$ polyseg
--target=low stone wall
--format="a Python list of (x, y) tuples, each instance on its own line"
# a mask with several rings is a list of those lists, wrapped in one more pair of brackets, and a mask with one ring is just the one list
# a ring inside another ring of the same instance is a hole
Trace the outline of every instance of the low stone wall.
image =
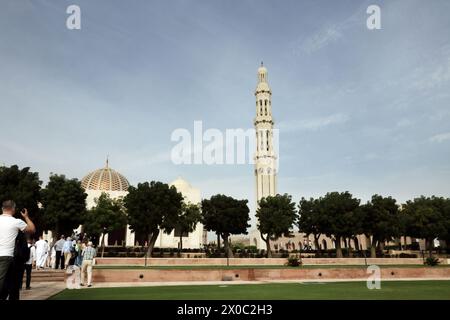
[[(156, 282), (199, 281), (221, 281), (226, 280), (230, 281), (235, 280), (247, 281), (282, 280), (315, 280), (326, 279), (324, 280), (366, 279), (369, 275), (366, 268), (324, 268), (304, 269), (300, 268), (284, 269), (256, 269), (252, 268), (238, 269), (199, 269), (195, 270), (173, 269), (147, 269), (143, 270), (135, 269), (95, 269), (93, 276), (94, 282)], [(429, 279), (448, 278), (450, 281), (450, 268), (439, 268), (425, 267), (415, 268), (387, 267), (381, 269), (381, 279), (424, 278)]]
[[(385, 265), (393, 264), (398, 265), (419, 264), (423, 264), (423, 260), (420, 258), (367, 258), (366, 260), (363, 258), (303, 258), (302, 260), (304, 265), (364, 265), (368, 264)], [(227, 266), (227, 258), (150, 258), (146, 260), (148, 266), (175, 266), (196, 265)], [(228, 263), (232, 266), (270, 265), (279, 266), (286, 264), (287, 259), (283, 258), (230, 258)], [(97, 258), (96, 260), (98, 265), (118, 265), (143, 266), (145, 262), (145, 258)], [(442, 263), (446, 263), (448, 261), (442, 261)]]

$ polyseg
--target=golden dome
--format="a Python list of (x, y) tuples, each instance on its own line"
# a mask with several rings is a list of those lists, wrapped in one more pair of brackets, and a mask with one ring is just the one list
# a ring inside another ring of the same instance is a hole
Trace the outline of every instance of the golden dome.
[(128, 191), (129, 183), (127, 179), (122, 175), (116, 171), (110, 168), (107, 160), (106, 167), (94, 171), (90, 173), (83, 178), (81, 182), (82, 186), (85, 190), (113, 191)]

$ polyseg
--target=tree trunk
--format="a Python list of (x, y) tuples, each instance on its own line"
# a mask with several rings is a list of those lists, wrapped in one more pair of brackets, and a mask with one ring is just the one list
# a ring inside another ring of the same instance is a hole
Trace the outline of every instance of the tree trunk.
[(343, 256), (341, 244), (341, 238), (340, 236), (336, 236), (335, 242), (336, 246), (336, 257), (338, 258), (342, 258)]
[(317, 254), (320, 258), (321, 254), (321, 250), (319, 242), (319, 240), (320, 234), (319, 236), (313, 235), (314, 239), (315, 247), (316, 245)]
[(372, 236), (371, 247), (371, 258), (376, 258), (376, 248), (377, 240), (373, 237), (375, 236)]
[(430, 259), (432, 257), (432, 253), (434, 245), (433, 241), (434, 239), (432, 238), (430, 238), (426, 240), (428, 243), (427, 242), (429, 254)]
[(101, 255), (102, 259), (104, 257), (105, 241), (105, 234), (103, 234), (102, 237), (101, 245), (102, 251)]
[(220, 235), (221, 234), (217, 233), (217, 247), (220, 252), (220, 243), (221, 243), (220, 239)]
[(179, 249), (178, 256), (181, 257), (182, 250), (183, 246), (182, 234), (181, 232), (180, 238)]
[(355, 245), (355, 249), (357, 252), (361, 252), (360, 251), (359, 241), (356, 235), (353, 239)]
[(266, 242), (267, 258), (272, 258), (272, 253), (270, 243), (270, 239), (268, 235), (265, 241)]
[(349, 258), (353, 257), (353, 249), (351, 244), (351, 240), (353, 239), (349, 238), (347, 239), (348, 247), (348, 256)]
[(230, 246), (229, 239), (228, 235), (222, 235), (224, 245), (225, 253), (226, 253), (228, 258), (233, 258), (234, 256), (232, 250)]
[(148, 235), (148, 245), (147, 256), (150, 257), (152, 256), (152, 254), (154, 247), (156, 241), (159, 234), (159, 230), (158, 230)]

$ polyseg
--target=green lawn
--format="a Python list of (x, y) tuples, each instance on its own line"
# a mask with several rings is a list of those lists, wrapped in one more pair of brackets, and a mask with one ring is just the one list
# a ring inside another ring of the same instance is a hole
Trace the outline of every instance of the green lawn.
[(210, 285), (146, 287), (100, 288), (73, 290), (65, 290), (50, 299), (57, 300), (165, 300), (193, 300), (197, 299), (204, 300), (232, 300), (251, 299), (255, 300), (274, 299), (284, 300), (311, 299), (347, 299), (354, 300), (361, 299), (365, 300), (376, 299), (400, 300), (421, 299), (450, 299), (450, 281), (383, 281), (379, 290), (368, 290), (365, 282), (301, 283), (246, 284), (242, 285)]

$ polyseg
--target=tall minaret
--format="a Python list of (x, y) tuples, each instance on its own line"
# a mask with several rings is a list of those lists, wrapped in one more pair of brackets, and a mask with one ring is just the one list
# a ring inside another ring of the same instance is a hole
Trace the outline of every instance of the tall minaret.
[(258, 69), (258, 83), (255, 91), (256, 103), (256, 117), (254, 121), (256, 132), (255, 174), (256, 180), (256, 198), (257, 202), (264, 197), (276, 195), (277, 191), (276, 185), (277, 181), (276, 177), (277, 173), (277, 168), (276, 163), (277, 159), (274, 151), (273, 138), (273, 128), (274, 122), (272, 116), (271, 96), (272, 94), (268, 82), (268, 75), (267, 70), (261, 61), (261, 65)]

